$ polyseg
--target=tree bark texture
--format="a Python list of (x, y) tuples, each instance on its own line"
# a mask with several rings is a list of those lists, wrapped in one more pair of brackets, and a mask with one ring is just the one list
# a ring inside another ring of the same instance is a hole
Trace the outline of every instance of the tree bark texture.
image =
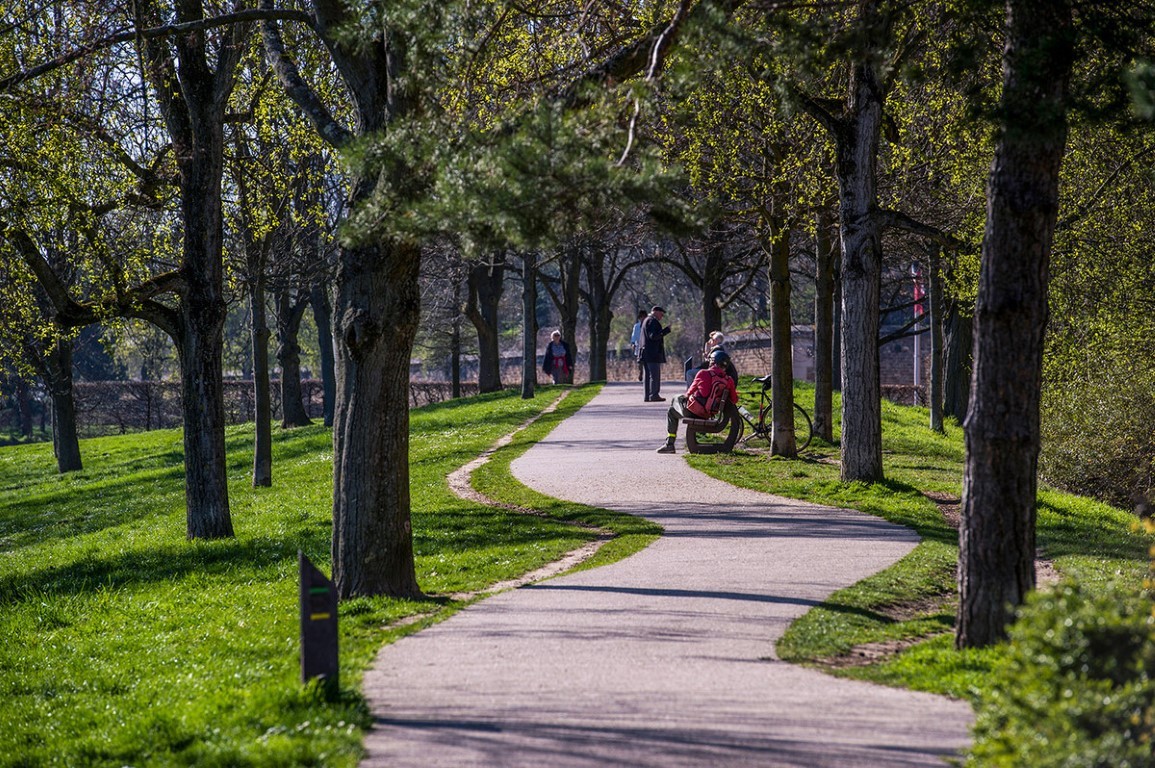
[(468, 277), (469, 293), (466, 314), (477, 330), (479, 353), (479, 392), (484, 393), (498, 391), (502, 388), (500, 365), (500, 337), (499, 306), (504, 287), (505, 255), (497, 255), (492, 264), (478, 264), (471, 269)]
[(523, 323), (523, 334), (521, 398), (532, 399), (535, 394), (537, 374), (536, 338), (537, 334), (536, 314), (537, 294), (537, 276), (536, 253), (528, 250), (522, 255), (523, 267), (522, 303)]
[(221, 183), (223, 168), (223, 103), (215, 105), (211, 93), (198, 93), (198, 88), (211, 89), (211, 78), (186, 85), (185, 91), (192, 124), (190, 143), (178, 147), (182, 218), (184, 233), (182, 260), (187, 287), (180, 306), (177, 345), (181, 365), (182, 405), (186, 475), (187, 537), (208, 539), (234, 536), (228, 500), (224, 433), (225, 423), (222, 376), (223, 329), (227, 309), (223, 289)]
[(77, 431), (77, 419), (72, 370), (72, 341), (60, 338), (53, 344), (45, 358), (44, 366), (46, 383), (52, 399), (53, 409), (53, 445), (59, 474), (83, 469)]
[(930, 423), (931, 429), (940, 433), (944, 433), (943, 414), (943, 356), (943, 307), (941, 265), (940, 246), (932, 245), (929, 252), (928, 264), (929, 296), (929, 319), (931, 343), (929, 397)]
[(252, 483), (254, 487), (272, 487), (272, 455), (271, 451), (272, 433), (272, 415), (268, 347), (270, 335), (265, 310), (265, 282), (262, 272), (258, 271), (253, 279), (250, 292), (251, 332), (255, 415), (254, 452)]
[(834, 246), (831, 230), (834, 225), (829, 211), (821, 209), (816, 216), (816, 265), (814, 311), (815, 318), (814, 341), (815, 375), (815, 402), (813, 426), (816, 435), (829, 443), (833, 441), (833, 411), (832, 402), (834, 357), (833, 353), (834, 311), (833, 303), (834, 291)]
[(975, 354), (972, 399), (965, 424), (966, 452), (960, 531), (959, 602), (956, 642), (957, 647), (982, 647), (1003, 639), (1014, 610), (1034, 587), (1035, 534), (1041, 374), (1051, 248), (1058, 207), (1059, 175), (1066, 142), (1066, 102), (1074, 49), (1071, 4), (1049, 0), (1008, 0), (1001, 124), (988, 184), (987, 211), (975, 321)]
[(716, 239), (712, 238), (707, 242), (702, 274), (702, 311), (704, 335), (716, 330), (722, 330), (722, 311), (721, 307), (723, 283), (726, 273), (726, 258), (724, 237), (719, 234)]
[(951, 300), (944, 316), (943, 401), (944, 415), (954, 416), (961, 424), (965, 421), (969, 401), (971, 377), (973, 368), (973, 316), (962, 314), (957, 300)]
[(841, 392), (843, 379), (842, 372), (842, 296), (841, 263), (840, 255), (836, 255), (833, 265), (834, 269), (832, 302), (833, 308), (831, 359), (832, 363), (831, 378), (831, 389), (836, 392)]
[(770, 454), (794, 458), (797, 454), (794, 419), (793, 376), (793, 349), (791, 329), (791, 287), (789, 265), (789, 231), (781, 218), (774, 218), (771, 223), (770, 262), (769, 266), (772, 355), (772, 407), (773, 421)]
[[(558, 259), (558, 277), (556, 289), (551, 282), (543, 282), (560, 317), (560, 330), (563, 339), (572, 345), (576, 345), (576, 335), (581, 293), (581, 272), (584, 259), (579, 244), (571, 244), (559, 250)], [(571, 369), (569, 380), (572, 384), (573, 371)], [(574, 352), (576, 356), (576, 346)]]
[(336, 314), (336, 370), (337, 398), (334, 428), (333, 578), (341, 599), (358, 595), (421, 596), (415, 573), (410, 516), (409, 460), (409, 362), (418, 323), (420, 294), (418, 280), (420, 252), (416, 245), (388, 244), (343, 249), (337, 277)]
[(308, 295), (284, 289), (278, 292), (276, 317), (278, 342), (276, 354), (281, 373), (282, 429), (311, 425), (312, 421), (309, 417), (304, 405), (301, 385), (299, 332), (301, 323), (308, 305)]
[[(450, 344), (450, 373), (452, 398), (456, 399), (461, 397), (461, 358), (462, 350), (461, 317), (460, 312), (456, 312), (452, 321)], [(460, 280), (455, 280), (454, 287), (454, 308), (459, 311), (461, 305), (461, 285)]]
[(611, 305), (613, 295), (606, 272), (606, 253), (599, 248), (591, 248), (586, 250), (583, 258), (586, 276), (586, 297), (589, 314), (590, 344), (590, 357), (589, 361), (590, 381), (606, 381), (606, 359), (608, 347), (610, 327), (613, 315)]
[(331, 427), (333, 423), (335, 392), (334, 356), (333, 345), (332, 313), (327, 284), (319, 283), (311, 287), (310, 302), (317, 331), (323, 395), (323, 418), (325, 426)]
[(843, 481), (875, 482), (883, 479), (881, 440), (881, 395), (878, 346), (879, 306), (881, 287), (881, 226), (877, 216), (877, 163), (882, 117), (883, 96), (878, 75), (872, 62), (857, 62), (852, 65), (849, 113), (840, 123), (836, 144), (840, 204), (842, 317), (841, 362), (842, 373), (841, 476)]

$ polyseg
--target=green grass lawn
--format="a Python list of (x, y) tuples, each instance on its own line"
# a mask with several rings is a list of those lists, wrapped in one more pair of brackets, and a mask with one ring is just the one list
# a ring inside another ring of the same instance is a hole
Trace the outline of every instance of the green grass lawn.
[[(359, 598), (341, 604), (342, 687), (335, 701), (299, 683), (296, 551), (303, 550), (326, 573), (331, 529), (331, 433), (320, 426), (275, 433), (273, 489), (251, 488), (251, 427), (230, 428), (227, 438), (235, 540), (186, 542), (180, 432), (156, 432), (83, 441), (85, 471), (58, 476), (48, 443), (0, 448), (0, 693), (6, 704), (0, 719), (0, 766), (354, 766), (370, 719), (359, 689), (360, 677), (382, 644), (452, 614), (465, 603), (448, 598), (521, 575), (592, 539), (598, 531), (564, 522), (569, 519), (616, 534), (588, 566), (627, 555), (650, 542), (659, 528), (641, 519), (550, 499), (512, 482), (508, 463), (597, 392), (589, 387), (572, 390), (557, 412), (544, 415), (474, 474), (474, 487), (495, 498), (544, 512), (535, 517), (462, 501), (448, 492), (445, 477), (554, 401), (559, 389), (549, 387), (527, 402), (509, 391), (413, 411), (411, 458), (414, 539), (419, 582), (430, 597), (422, 601)], [(811, 664), (867, 643), (907, 641), (915, 644), (881, 663), (839, 673), (975, 699), (987, 689), (1002, 648), (960, 654), (951, 647), (957, 534), (924, 492), (957, 497), (961, 489), (962, 437), (956, 425), (940, 436), (928, 430), (926, 410), (883, 405), (886, 484), (839, 483), (836, 446), (816, 444), (799, 460), (781, 460), (750, 452), (689, 458), (692, 464), (722, 479), (773, 493), (872, 512), (918, 531), (924, 541), (898, 565), (837, 594), (794, 624), (777, 647), (782, 657)], [(1147, 566), (1147, 537), (1137, 532), (1129, 513), (1046, 489), (1040, 493), (1039, 541), (1046, 557), (1093, 589), (1118, 581), (1138, 589)], [(809, 410), (813, 391), (799, 386), (799, 399)]]
[[(84, 471), (58, 476), (48, 443), (0, 448), (0, 699), (0, 766), (354, 766), (361, 753), (361, 734), (370, 721), (358, 684), (380, 645), (461, 608), (445, 594), (475, 591), (534, 569), (593, 538), (595, 532), (559, 521), (570, 514), (620, 531), (619, 554), (644, 546), (654, 529), (625, 516), (559, 504), (546, 511), (555, 517), (528, 516), (465, 502), (449, 493), (445, 477), (556, 399), (558, 388), (546, 388), (530, 401), (508, 392), (431, 406), (412, 413), (411, 469), (414, 541), (419, 582), (431, 599), (420, 601), (358, 598), (341, 604), (341, 690), (335, 702), (299, 683), (297, 553), (301, 549), (328, 574), (331, 529), (331, 432), (321, 426), (274, 432), (274, 487), (251, 488), (251, 426), (230, 428), (227, 434), (231, 505), (236, 539), (210, 542), (186, 542), (181, 435), (176, 430), (83, 440)], [(502, 474), (509, 458), (529, 445), (524, 437), (497, 455), (486, 472), (500, 495), (520, 493)], [(539, 436), (594, 395), (596, 388), (574, 389), (556, 414), (548, 415), (530, 434)], [(389, 629), (390, 623), (419, 613), (429, 617), (415, 624)]]
[[(926, 408), (902, 407), (883, 401), (884, 484), (840, 483), (837, 446), (816, 440), (799, 460), (787, 460), (752, 451), (688, 457), (693, 466), (729, 483), (788, 497), (868, 512), (915, 530), (924, 540), (897, 565), (838, 593), (794, 623), (776, 647), (782, 659), (811, 664), (843, 655), (858, 645), (919, 642), (880, 663), (838, 669), (836, 673), (976, 700), (990, 687), (992, 667), (1005, 651), (1004, 647), (962, 652), (953, 650), (953, 630), (957, 596), (955, 578), (958, 549), (957, 531), (947, 523), (928, 493), (957, 500), (961, 494), (964, 453), (962, 429), (950, 422), (943, 436), (931, 431)], [(1044, 488), (1040, 491), (1037, 536), (1042, 556), (1052, 560), (1060, 572), (1096, 589), (1115, 581), (1138, 593), (1148, 566), (1149, 536), (1141, 533), (1132, 514), (1090, 500)], [(797, 384), (796, 399), (812, 414), (813, 387)], [(739, 388), (748, 407), (755, 404), (748, 382)], [(839, 402), (835, 402), (837, 440)]]

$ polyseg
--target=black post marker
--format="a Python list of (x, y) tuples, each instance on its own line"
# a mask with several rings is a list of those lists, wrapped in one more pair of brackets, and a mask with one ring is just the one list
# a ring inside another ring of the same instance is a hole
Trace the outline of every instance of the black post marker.
[(338, 617), (335, 585), (319, 571), (303, 553), (299, 551), (301, 648), (301, 675), (303, 684), (314, 678), (320, 678), (330, 696), (338, 690), (339, 657), (338, 652)]

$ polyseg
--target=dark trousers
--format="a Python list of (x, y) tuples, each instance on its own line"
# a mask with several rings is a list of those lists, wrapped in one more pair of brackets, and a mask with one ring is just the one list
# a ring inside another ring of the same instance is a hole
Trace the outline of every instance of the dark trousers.
[(660, 393), (661, 375), (661, 363), (657, 362), (643, 361), (643, 377), (645, 397), (647, 401), (658, 397)]
[(685, 410), (686, 395), (677, 395), (672, 401), (667, 413), (667, 435), (676, 435), (678, 426), (682, 418), (688, 416), (693, 416)]

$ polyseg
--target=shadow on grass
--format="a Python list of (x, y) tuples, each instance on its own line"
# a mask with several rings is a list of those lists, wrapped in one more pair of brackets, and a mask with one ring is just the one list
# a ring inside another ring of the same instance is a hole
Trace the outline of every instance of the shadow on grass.
[(150, 549), (136, 549), (105, 557), (88, 554), (69, 564), (25, 571), (0, 579), (0, 605), (15, 605), (44, 598), (90, 594), (97, 591), (168, 582), (177, 583), (190, 576), (209, 577), (235, 572), (239, 566), (257, 571), (290, 562), (295, 569), (298, 546), (317, 560), (327, 559), (329, 540), (316, 532), (311, 539), (289, 544), (286, 539), (263, 537), (177, 544)]
[(1076, 556), (1115, 558), (1123, 560), (1140, 561), (1147, 559), (1151, 538), (1139, 535), (1134, 527), (1134, 518), (1122, 516), (1099, 516), (1093, 525), (1088, 525), (1085, 512), (1065, 508), (1040, 499), (1038, 503), (1037, 535), (1039, 546), (1049, 558)]

